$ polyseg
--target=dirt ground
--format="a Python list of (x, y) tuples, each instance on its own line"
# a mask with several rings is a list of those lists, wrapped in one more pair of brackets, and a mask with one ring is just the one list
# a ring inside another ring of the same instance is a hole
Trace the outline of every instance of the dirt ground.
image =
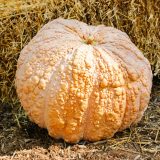
[(116, 134), (113, 138), (93, 143), (82, 141), (77, 144), (73, 145), (66, 143), (62, 140), (56, 140), (50, 137), (45, 129), (41, 129), (35, 124), (31, 123), (25, 115), (22, 108), (21, 109), (18, 102), (16, 106), (12, 106), (7, 104), (1, 104), (0, 109), (0, 160), (42, 160), (81, 159), (88, 159), (92, 160), (96, 159), (117, 160), (142, 160), (140, 159), (149, 160), (153, 159), (160, 160), (160, 100), (160, 84), (158, 79), (156, 79), (153, 86), (150, 104), (143, 118), (139, 124), (128, 129), (122, 132)]

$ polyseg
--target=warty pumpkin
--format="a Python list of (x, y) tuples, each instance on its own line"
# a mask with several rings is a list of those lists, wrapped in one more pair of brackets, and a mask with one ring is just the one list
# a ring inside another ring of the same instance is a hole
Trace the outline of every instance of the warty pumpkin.
[(16, 89), (21, 103), (31, 120), (40, 126), (46, 128), (51, 136), (58, 139), (61, 138), (68, 142), (75, 143), (82, 139), (92, 141), (96, 141), (111, 137), (118, 131), (120, 131), (138, 122), (141, 118), (149, 102), (152, 82), (152, 74), (150, 65), (148, 61), (138, 49), (130, 40), (126, 33), (112, 27), (107, 27), (103, 25), (95, 26), (90, 26), (82, 22), (75, 20), (67, 20), (59, 18), (46, 24), (29, 43), (21, 52), (18, 61), (16, 75)]

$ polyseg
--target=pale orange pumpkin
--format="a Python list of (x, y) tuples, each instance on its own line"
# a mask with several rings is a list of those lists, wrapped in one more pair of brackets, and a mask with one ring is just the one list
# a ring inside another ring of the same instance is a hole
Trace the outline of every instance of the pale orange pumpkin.
[(103, 25), (95, 26), (90, 26), (82, 22), (75, 20), (65, 20), (60, 18), (52, 21), (45, 25), (21, 52), (18, 62), (16, 76), (16, 89), (21, 103), (31, 120), (40, 126), (48, 129), (50, 135), (55, 138), (62, 138), (68, 142), (75, 143), (82, 139), (91, 141), (95, 141), (111, 137), (118, 131), (120, 131), (139, 121), (141, 118), (149, 102), (152, 82), (152, 74), (149, 62), (131, 41), (126, 33), (112, 27), (107, 27)]

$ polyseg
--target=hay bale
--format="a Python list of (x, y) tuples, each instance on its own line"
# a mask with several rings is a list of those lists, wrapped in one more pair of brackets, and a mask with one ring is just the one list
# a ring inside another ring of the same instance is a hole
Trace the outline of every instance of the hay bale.
[(1, 102), (9, 103), (13, 104), (17, 102), (17, 97), (15, 93), (14, 82), (14, 78), (16, 69), (17, 59), (21, 50), (32, 38), (43, 25), (49, 21), (58, 17), (68, 18), (72, 19), (76, 19), (93, 25), (104, 24), (108, 26), (113, 26), (127, 33), (131, 39), (150, 61), (154, 75), (160, 76), (160, 39), (159, 30), (160, 22), (159, 24), (160, 3), (158, 3), (158, 0), (152, 0), (148, 1), (144, 0), (134, 0), (130, 1), (126, 0), (81, 0), (16, 0), (0, 0), (0, 13), (1, 27), (0, 31), (1, 35), (0, 46), (1, 46), (0, 57), (0, 87), (1, 89), (0, 94), (0, 98)]

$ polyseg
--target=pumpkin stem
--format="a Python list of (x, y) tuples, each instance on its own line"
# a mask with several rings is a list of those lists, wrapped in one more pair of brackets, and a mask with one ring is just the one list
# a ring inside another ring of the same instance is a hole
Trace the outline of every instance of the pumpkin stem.
[(85, 39), (85, 43), (89, 45), (95, 45), (96, 43), (93, 36), (90, 36)]

